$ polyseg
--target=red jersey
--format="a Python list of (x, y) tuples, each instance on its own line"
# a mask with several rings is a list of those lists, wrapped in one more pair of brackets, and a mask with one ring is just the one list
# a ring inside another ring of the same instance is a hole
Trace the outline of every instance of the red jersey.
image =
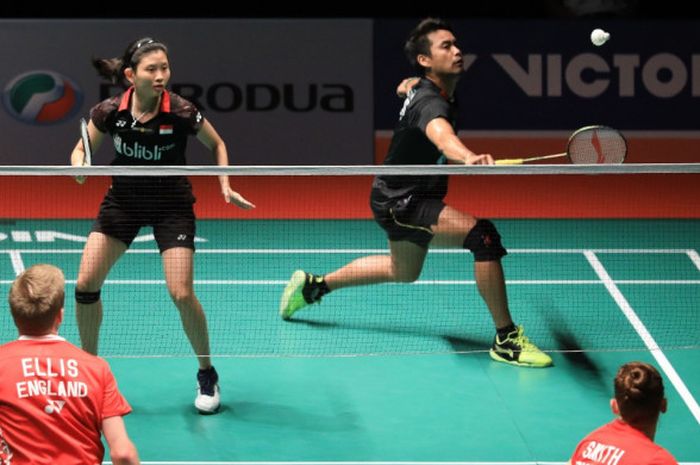
[(575, 450), (571, 459), (571, 465), (678, 465), (676, 460), (667, 450), (655, 443), (640, 431), (619, 419), (617, 419), (592, 432), (583, 440), (579, 444)]
[(40, 337), (21, 336), (18, 340), (0, 346), (0, 371), (2, 378), (0, 385), (0, 465), (50, 464), (57, 465), (79, 464), (84, 465), (101, 464), (105, 453), (101, 438), (102, 422), (105, 418), (127, 415), (132, 409), (118, 390), (116, 381), (106, 361), (83, 351), (59, 336), (52, 335)]

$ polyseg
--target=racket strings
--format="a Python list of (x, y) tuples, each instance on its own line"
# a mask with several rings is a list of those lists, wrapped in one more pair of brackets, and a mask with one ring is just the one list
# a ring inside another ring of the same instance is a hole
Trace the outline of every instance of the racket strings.
[(627, 145), (623, 136), (615, 129), (603, 127), (593, 127), (591, 128), (585, 128), (575, 133), (569, 141), (568, 152), (572, 163), (577, 164), (622, 164), (627, 154)]

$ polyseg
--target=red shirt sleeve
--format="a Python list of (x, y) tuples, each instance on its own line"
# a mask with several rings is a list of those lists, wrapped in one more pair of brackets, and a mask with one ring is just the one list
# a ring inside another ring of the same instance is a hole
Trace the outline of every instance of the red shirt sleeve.
[(678, 465), (678, 462), (676, 460), (666, 449), (660, 448), (654, 456), (650, 461), (650, 465)]
[(103, 402), (101, 414), (103, 419), (109, 417), (126, 415), (132, 411), (130, 406), (118, 389), (116, 380), (109, 366), (106, 361), (102, 360), (103, 364), (103, 383), (104, 387)]

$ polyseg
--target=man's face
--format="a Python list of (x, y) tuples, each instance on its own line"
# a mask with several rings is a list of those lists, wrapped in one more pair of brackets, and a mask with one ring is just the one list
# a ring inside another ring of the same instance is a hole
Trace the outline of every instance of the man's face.
[(450, 31), (446, 30), (438, 30), (428, 34), (427, 37), (431, 44), (430, 50), (431, 56), (426, 58), (426, 62), (425, 66), (429, 67), (433, 73), (440, 74), (460, 74), (463, 70), (462, 51), (456, 46), (456, 39)]

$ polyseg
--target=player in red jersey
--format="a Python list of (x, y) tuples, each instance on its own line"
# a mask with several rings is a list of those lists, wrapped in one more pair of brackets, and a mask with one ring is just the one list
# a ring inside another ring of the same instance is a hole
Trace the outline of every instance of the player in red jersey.
[(119, 391), (114, 377), (107, 362), (78, 348), (58, 335), (58, 329), (64, 317), (64, 275), (55, 266), (40, 264), (31, 267), (19, 275), (12, 285), (9, 296), (10, 308), (20, 339), (0, 346), (0, 372), (2, 376), (0, 389), (0, 465), (70, 465), (102, 463), (105, 450), (101, 440), (102, 433), (110, 449), (111, 462), (116, 465), (133, 465), (140, 464), (136, 448), (128, 437), (122, 416), (131, 412), (131, 408)]
[(653, 443), (660, 414), (666, 412), (667, 407), (662, 378), (654, 366), (641, 362), (630, 362), (619, 368), (614, 382), (615, 396), (610, 402), (612, 412), (620, 417), (594, 431), (581, 441), (575, 450), (570, 461), (570, 465), (677, 465), (677, 461), (665, 448)]

